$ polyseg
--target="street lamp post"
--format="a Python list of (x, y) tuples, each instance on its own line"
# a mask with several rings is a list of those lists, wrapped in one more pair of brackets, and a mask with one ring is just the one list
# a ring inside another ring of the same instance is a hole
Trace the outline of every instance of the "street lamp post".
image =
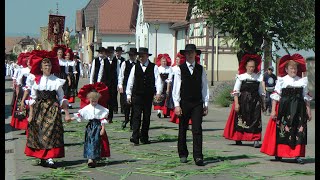
[(160, 25), (157, 20), (156, 23), (154, 25), (156, 34), (155, 47), (155, 57), (157, 57), (157, 33), (160, 27)]

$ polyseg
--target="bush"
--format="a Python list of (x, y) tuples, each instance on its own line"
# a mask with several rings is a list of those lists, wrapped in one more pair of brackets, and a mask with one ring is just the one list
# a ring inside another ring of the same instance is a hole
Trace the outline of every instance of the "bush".
[(233, 88), (231, 87), (226, 87), (225, 89), (220, 92), (217, 96), (215, 100), (215, 103), (223, 107), (229, 107), (232, 102), (233, 102), (233, 98), (230, 94), (231, 91), (232, 93)]

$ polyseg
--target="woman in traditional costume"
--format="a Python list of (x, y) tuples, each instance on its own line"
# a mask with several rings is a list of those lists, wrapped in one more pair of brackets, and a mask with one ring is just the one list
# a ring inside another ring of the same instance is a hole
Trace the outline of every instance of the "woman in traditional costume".
[(62, 119), (61, 108), (63, 108), (65, 112), (65, 121), (69, 122), (71, 120), (68, 111), (68, 101), (62, 97), (64, 97), (64, 93), (62, 87), (65, 82), (66, 81), (57, 77), (52, 73), (59, 73), (60, 69), (58, 60), (55, 56), (55, 52), (51, 52), (41, 51), (39, 54), (32, 56), (32, 67), (30, 72), (35, 75), (35, 83), (32, 85), (31, 90), (30, 110), (28, 119), (29, 123), (27, 130), (27, 142), (25, 150), (25, 155), (41, 159), (40, 165), (44, 167), (57, 168), (52, 158), (61, 158), (65, 156), (64, 145), (64, 131)]
[(257, 148), (261, 147), (260, 146), (259, 142), (261, 139), (262, 124), (261, 117), (262, 101), (261, 97), (263, 92), (261, 84), (262, 78), (263, 77), (260, 73), (261, 63), (261, 56), (256, 54), (245, 54), (242, 58), (240, 62), (238, 70), (238, 74), (236, 80), (233, 91), (231, 94), (234, 98), (234, 101), (225, 127), (223, 136), (227, 139), (236, 141), (236, 145), (241, 145), (243, 141), (254, 141), (253, 147)]
[(170, 112), (166, 106), (165, 103), (170, 90), (170, 85), (171, 85), (169, 77), (171, 77), (172, 76), (171, 59), (169, 55), (167, 54), (159, 54), (156, 61), (156, 65), (158, 66), (158, 71), (160, 75), (163, 87), (162, 93), (160, 101), (155, 101), (153, 102), (154, 108), (154, 110), (157, 110), (157, 115), (160, 119), (161, 117), (161, 111), (163, 111), (164, 118), (165, 118), (170, 115)]
[(310, 102), (313, 98), (309, 95), (308, 88), (308, 78), (301, 75), (306, 71), (306, 63), (304, 58), (299, 54), (293, 54), (292, 56), (288, 55), (283, 56), (280, 60), (279, 65), (278, 81), (277, 81), (274, 92), (269, 96), (273, 99), (272, 106), (272, 110), (268, 125), (267, 126), (261, 149), (261, 152), (271, 156), (275, 156), (275, 160), (280, 161), (284, 158), (295, 158), (297, 163), (304, 164), (304, 162), (300, 157), (305, 157), (305, 153), (307, 141), (307, 122), (311, 120), (312, 118), (310, 106)]
[(67, 71), (68, 87), (66, 92), (65, 93), (66, 99), (68, 99), (69, 104), (69, 108), (73, 108), (72, 107), (71, 103), (74, 103), (75, 101), (75, 97), (77, 96), (77, 92), (76, 75), (78, 73), (76, 70), (76, 63), (73, 59), (74, 54), (72, 50), (69, 47), (65, 52), (65, 59), (67, 62)]
[(27, 90), (26, 81), (27, 78), (30, 73), (31, 68), (30, 64), (30, 60), (29, 57), (30, 53), (23, 53), (22, 57), (18, 59), (18, 65), (21, 65), (22, 67), (19, 71), (18, 76), (16, 79), (16, 88), (18, 88), (18, 91), (16, 101), (14, 105), (14, 109), (10, 125), (14, 128), (16, 129), (25, 130), (27, 129), (28, 121), (28, 117), (27, 110), (24, 106), (24, 100), (25, 100), (24, 96), (24, 92)]

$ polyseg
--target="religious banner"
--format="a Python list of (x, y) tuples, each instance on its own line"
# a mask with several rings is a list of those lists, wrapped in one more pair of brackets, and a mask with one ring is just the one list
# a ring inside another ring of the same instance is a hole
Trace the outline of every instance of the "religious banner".
[(62, 36), (64, 31), (65, 21), (65, 16), (53, 15), (49, 15), (48, 32), (48, 41), (54, 41), (54, 44), (60, 44), (60, 43), (62, 40)]

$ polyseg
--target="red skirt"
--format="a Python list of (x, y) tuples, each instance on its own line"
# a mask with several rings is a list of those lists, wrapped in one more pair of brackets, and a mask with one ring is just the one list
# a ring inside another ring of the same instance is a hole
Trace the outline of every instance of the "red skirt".
[(74, 103), (75, 102), (75, 98), (76, 97), (72, 96), (68, 98), (68, 102), (70, 103)]
[(60, 158), (64, 157), (65, 154), (64, 147), (53, 148), (51, 149), (36, 149), (30, 148), (27, 146), (26, 145), (25, 152), (26, 156), (34, 157), (36, 158), (43, 159), (56, 158)]
[(154, 110), (162, 110), (162, 108), (163, 106), (154, 105)]
[(239, 132), (234, 130), (234, 122), (236, 115), (236, 111), (234, 110), (235, 104), (234, 102), (232, 105), (232, 106), (227, 122), (225, 127), (224, 130), (223, 136), (227, 139), (233, 140), (236, 141), (260, 141), (261, 139), (261, 133), (257, 133)]
[(12, 116), (10, 124), (13, 128), (22, 130), (26, 130), (28, 125), (28, 116), (26, 116), (26, 118), (19, 120), (19, 119), (14, 117), (14, 113), (16, 108), (17, 103), (17, 99), (14, 103), (12, 114)]
[[(174, 123), (179, 124), (179, 120), (178, 116), (174, 113), (174, 110), (171, 110), (170, 113), (170, 122)], [(192, 125), (192, 121), (190, 118), (188, 124), (191, 125)]]
[(110, 157), (110, 149), (108, 137), (106, 133), (102, 136), (101, 137), (101, 157)]
[[(297, 145), (293, 148), (292, 149), (289, 145), (283, 144), (277, 144), (276, 139), (276, 127), (277, 125), (275, 120), (274, 120), (270, 117), (266, 130), (262, 144), (260, 151), (261, 152), (268, 155), (272, 156), (285, 157), (283, 158), (301, 157), (305, 157), (305, 144), (300, 145), (302, 144)], [(277, 103), (276, 106), (276, 114), (278, 114), (278, 109), (279, 103)]]

